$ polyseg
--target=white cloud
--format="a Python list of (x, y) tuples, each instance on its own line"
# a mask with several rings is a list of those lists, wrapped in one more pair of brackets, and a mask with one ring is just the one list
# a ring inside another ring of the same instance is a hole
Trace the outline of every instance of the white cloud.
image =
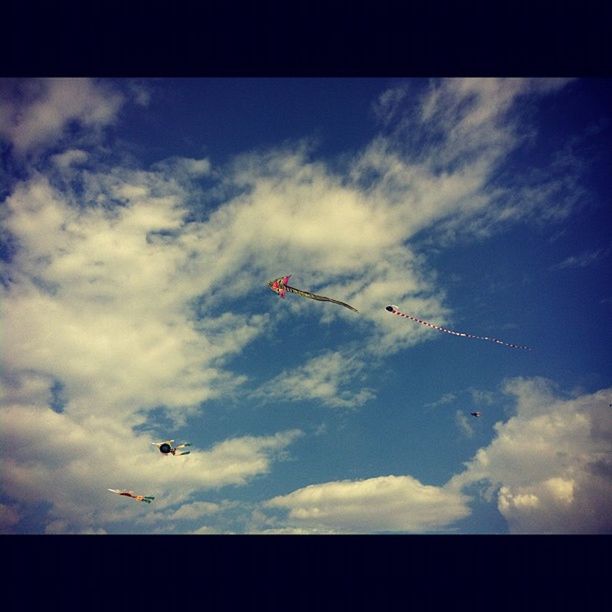
[(308, 486), (286, 495), (273, 498), (266, 503), (267, 508), (279, 508), (288, 510), (287, 524), (289, 529), (329, 530), (341, 533), (371, 533), (391, 531), (408, 532), (437, 531), (468, 515), (467, 498), (456, 491), (445, 487), (427, 486), (410, 476), (396, 476), (390, 475), (365, 480), (332, 482)]
[(266, 316), (239, 317), (227, 312), (219, 317), (205, 317), (196, 322), (189, 305), (201, 292), (199, 269), (189, 270), (190, 253), (179, 241), (150, 238), (157, 230), (179, 230), (183, 211), (177, 206), (178, 196), (169, 189), (161, 196), (162, 185), (121, 182), (114, 192), (135, 203), (111, 211), (103, 207), (74, 208), (40, 176), (14, 191), (6, 202), (11, 212), (6, 224), (21, 244), (11, 268), (13, 283), (4, 294), (7, 353), (3, 358), (8, 371), (29, 370), (55, 377), (65, 384), (71, 411), (90, 411), (96, 404), (123, 414), (162, 405), (188, 411), (199, 403), (241, 382), (240, 378), (231, 379), (219, 367), (226, 357), (238, 351), (257, 335), (266, 322)]
[(261, 398), (272, 402), (285, 401), (316, 400), (334, 408), (352, 408), (359, 407), (374, 397), (373, 390), (366, 388), (355, 390), (354, 381), (364, 369), (364, 362), (352, 356), (338, 352), (329, 352), (311, 359), (305, 364), (293, 370), (283, 372), (254, 393), (253, 397)]
[(85, 127), (91, 129), (105, 126), (113, 122), (124, 100), (124, 96), (106, 83), (80, 78), (52, 78), (38, 80), (4, 81), (5, 94), (0, 101), (0, 135), (6, 137), (13, 145), (16, 152), (22, 154), (60, 138), (70, 122), (76, 122)]
[[(191, 532), (191, 534), (196, 535), (207, 535), (220, 533), (217, 530), (212, 527), (204, 525)], [(229, 533), (225, 532), (223, 533), (226, 535)]]
[(437, 400), (433, 402), (425, 404), (425, 407), (435, 408), (454, 402), (457, 398), (457, 394), (450, 392), (444, 394)]
[[(287, 517), (268, 516), (263, 513), (253, 519), (253, 533), (329, 533), (424, 532), (451, 528), (456, 521), (469, 515), (468, 499), (462, 492), (465, 487), (484, 484), (483, 495), (488, 499), (495, 497), (498, 509), (507, 521), (511, 533), (612, 533), (612, 466), (608, 457), (612, 433), (610, 414), (612, 388), (561, 400), (550, 382), (540, 378), (526, 379), (517, 378), (507, 382), (505, 392), (517, 398), (517, 415), (495, 425), (495, 437), (489, 445), (478, 450), (463, 472), (458, 474), (442, 487), (424, 485), (410, 475), (378, 477), (365, 480), (332, 482), (312, 485), (269, 500), (263, 508), (287, 510)], [(460, 425), (471, 431), (469, 423), (462, 418), (459, 410), (456, 415)]]
[(612, 469), (608, 457), (612, 433), (609, 404), (612, 398), (612, 390), (608, 389), (568, 399), (559, 399), (550, 383), (541, 379), (514, 379), (506, 384), (506, 392), (517, 398), (517, 414), (506, 422), (495, 424), (496, 436), (490, 445), (481, 449), (467, 465), (467, 470), (453, 479), (452, 486), (461, 486), (483, 480), (489, 482), (489, 494), (497, 494), (498, 509), (507, 520), (511, 531), (517, 533), (606, 533), (612, 531)]
[(85, 162), (89, 158), (89, 154), (85, 151), (80, 149), (69, 149), (61, 153), (51, 156), (51, 161), (61, 170), (65, 170), (69, 168), (73, 165)]
[(171, 520), (193, 520), (207, 515), (216, 513), (221, 509), (221, 505), (217, 503), (207, 502), (195, 502), (193, 503), (184, 505), (171, 515)]
[[(151, 445), (151, 440), (144, 434), (134, 434), (123, 421), (98, 411), (74, 418), (67, 412), (59, 414), (44, 406), (18, 404), (0, 406), (0, 443), (3, 449), (2, 484), (4, 493), (24, 504), (45, 501), (51, 504), (50, 519), (60, 522), (51, 527), (56, 532), (60, 532), (60, 523), (71, 532), (89, 528), (100, 528), (129, 517), (137, 517), (143, 510), (107, 492), (106, 488), (127, 488), (143, 494), (156, 496), (154, 512), (187, 501), (194, 492), (230, 485), (243, 485), (256, 476), (268, 473), (273, 460), (282, 458), (287, 446), (301, 434), (295, 430), (282, 432), (269, 436), (245, 436), (222, 441), (207, 449), (193, 449), (190, 455), (179, 458), (161, 456)], [(195, 513), (204, 514), (215, 510), (214, 504), (190, 503), (185, 510), (181, 508), (172, 511), (174, 518), (188, 518)]]

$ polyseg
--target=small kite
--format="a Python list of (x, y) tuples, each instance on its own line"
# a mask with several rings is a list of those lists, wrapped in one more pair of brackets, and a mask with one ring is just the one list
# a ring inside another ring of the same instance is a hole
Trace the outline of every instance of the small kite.
[(481, 415), (482, 414), (478, 411), (474, 411), (476, 412), (471, 412), (470, 415), (474, 417), (480, 417)]
[(532, 347), (510, 343), (492, 337), (480, 336), (467, 333), (454, 331), (428, 322), (405, 313), (401, 312), (397, 306), (393, 305), (389, 305), (385, 307), (387, 311), (398, 316), (410, 319), (421, 324), (437, 330), (443, 332), (453, 335), (468, 338), (485, 340), (506, 346), (510, 348), (532, 350)]
[[(189, 443), (184, 443), (176, 446), (172, 446), (175, 440), (168, 440), (163, 442), (157, 443), (151, 443), (158, 447), (161, 453), (167, 456), (171, 454), (176, 457), (177, 450), (187, 447), (192, 445)], [(179, 453), (178, 452), (178, 456), (190, 454), (190, 451), (184, 451)]]
[(132, 491), (125, 490), (121, 489), (107, 489), (110, 491), (118, 495), (122, 496), (126, 496), (134, 499), (140, 502), (151, 503), (151, 501), (155, 499), (153, 496), (147, 496), (137, 495)]
[(355, 312), (359, 312), (355, 308), (346, 303), (327, 297), (319, 295), (292, 287), (287, 284), (291, 274), (268, 282), (268, 286), (282, 298), (284, 298), (287, 291), (308, 298), (319, 301), (323, 301), (330, 302), (341, 305)]

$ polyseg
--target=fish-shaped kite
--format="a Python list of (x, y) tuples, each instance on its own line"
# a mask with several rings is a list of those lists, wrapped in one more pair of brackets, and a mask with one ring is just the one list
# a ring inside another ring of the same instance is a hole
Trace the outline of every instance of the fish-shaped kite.
[(467, 338), (484, 340), (503, 345), (510, 348), (527, 350), (529, 351), (533, 350), (531, 347), (507, 342), (491, 337), (474, 335), (466, 332), (458, 332), (426, 321), (418, 318), (406, 313), (401, 312), (396, 305), (388, 305), (385, 309), (389, 312), (398, 316), (406, 318), (441, 332), (447, 333), (453, 335)]
[(268, 282), (268, 286), (282, 298), (284, 298), (287, 291), (304, 297), (319, 301), (331, 302), (345, 307), (355, 312), (359, 312), (355, 308), (346, 303), (324, 296), (319, 295), (292, 287), (287, 284), (291, 275), (287, 275)]

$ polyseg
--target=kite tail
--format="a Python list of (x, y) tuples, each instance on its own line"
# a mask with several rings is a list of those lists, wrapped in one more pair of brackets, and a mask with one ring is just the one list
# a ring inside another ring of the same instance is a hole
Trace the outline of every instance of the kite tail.
[(491, 337), (474, 335), (469, 333), (454, 331), (431, 323), (400, 311), (398, 307), (394, 305), (388, 305), (385, 310), (401, 317), (407, 318), (421, 324), (436, 330), (442, 332), (457, 336), (488, 341), (506, 346), (510, 348), (528, 350), (534, 350), (529, 346), (510, 343)]
[(330, 302), (343, 306), (355, 312), (358, 312), (358, 310), (348, 304), (341, 301), (337, 300), (324, 296), (319, 295), (311, 292), (298, 289), (285, 284), (285, 289), (288, 291), (301, 296), (304, 297), (319, 301), (323, 301)]

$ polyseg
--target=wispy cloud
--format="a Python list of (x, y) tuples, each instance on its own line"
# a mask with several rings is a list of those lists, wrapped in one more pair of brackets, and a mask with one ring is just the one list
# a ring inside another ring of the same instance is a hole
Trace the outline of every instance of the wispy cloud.
[(606, 257), (610, 253), (610, 248), (600, 248), (595, 250), (588, 250), (574, 256), (570, 256), (561, 262), (551, 267), (552, 270), (559, 270), (575, 268), (584, 268)]
[(401, 111), (402, 103), (408, 93), (408, 87), (405, 83), (398, 86), (385, 90), (378, 98), (372, 106), (374, 113), (378, 120), (384, 125), (388, 125), (397, 115)]
[(453, 402), (457, 399), (457, 395), (454, 393), (446, 393), (437, 400), (433, 402), (425, 404), (425, 407), (436, 408), (440, 406), (446, 405)]
[(293, 370), (283, 372), (252, 394), (253, 397), (275, 402), (282, 401), (295, 401), (314, 400), (334, 408), (354, 408), (359, 407), (375, 396), (373, 391), (365, 387), (357, 390), (355, 383), (364, 369), (365, 363), (354, 356), (337, 352), (328, 352), (310, 360), (305, 364)]
[(461, 410), (457, 410), (455, 414), (455, 421), (462, 433), (468, 437), (472, 437), (474, 433), (473, 428), (467, 417), (465, 412)]

